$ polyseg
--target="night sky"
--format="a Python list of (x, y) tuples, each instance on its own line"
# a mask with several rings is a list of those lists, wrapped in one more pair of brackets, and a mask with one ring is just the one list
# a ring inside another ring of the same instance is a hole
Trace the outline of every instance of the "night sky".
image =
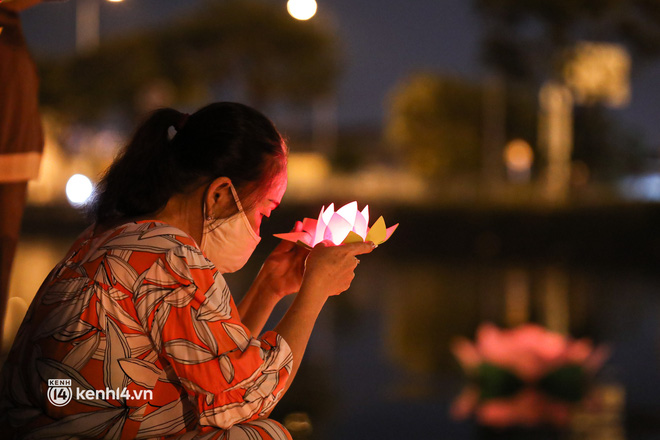
[[(484, 75), (479, 53), (479, 17), (473, 12), (471, 0), (417, 0), (410, 2), (395, 0), (319, 0), (319, 17), (330, 19), (338, 30), (343, 46), (346, 63), (339, 90), (339, 119), (342, 126), (382, 123), (384, 104), (389, 90), (401, 79), (412, 71), (429, 70), (478, 78)], [(35, 55), (72, 53), (75, 45), (74, 22), (75, 12), (74, 1), (44, 4), (22, 13), (26, 36)], [(165, 22), (178, 14), (185, 13), (204, 0), (126, 0), (122, 3), (102, 3), (101, 35), (104, 39), (137, 28)], [(648, 66), (633, 66), (633, 100), (628, 108), (617, 111), (630, 127), (641, 132), (649, 144), (660, 146), (660, 61)], [(286, 0), (272, 0), (280, 2), (286, 8)]]

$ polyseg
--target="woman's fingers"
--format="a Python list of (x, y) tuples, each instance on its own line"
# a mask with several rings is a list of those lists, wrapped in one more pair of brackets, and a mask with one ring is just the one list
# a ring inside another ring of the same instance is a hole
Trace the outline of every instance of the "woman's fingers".
[(375, 246), (372, 242), (353, 243), (335, 246), (330, 240), (326, 240), (317, 244), (310, 254), (306, 262), (306, 271), (305, 276), (310, 280), (313, 285), (322, 286), (323, 290), (327, 291), (329, 295), (336, 295), (346, 290), (350, 287), (352, 281), (355, 276), (354, 272), (359, 263), (357, 256), (372, 252)]
[(376, 247), (373, 242), (363, 242), (361, 243), (352, 243), (343, 245), (348, 252), (348, 254), (353, 256), (358, 255), (366, 254), (372, 252)]

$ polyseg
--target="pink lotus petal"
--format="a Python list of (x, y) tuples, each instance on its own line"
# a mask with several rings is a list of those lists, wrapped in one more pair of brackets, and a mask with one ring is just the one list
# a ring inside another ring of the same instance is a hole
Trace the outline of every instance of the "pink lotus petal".
[(510, 356), (510, 346), (506, 344), (505, 338), (503, 336), (501, 331), (495, 326), (489, 323), (485, 323), (478, 328), (476, 340), (477, 342), (477, 348), (485, 360), (497, 364), (508, 364)]
[(467, 338), (459, 337), (453, 340), (450, 346), (452, 352), (466, 372), (470, 372), (476, 369), (483, 360), (476, 348)]
[(318, 218), (313, 241), (312, 246), (314, 246), (323, 240), (327, 223), (323, 220), (324, 211), (323, 207)]
[(365, 207), (361, 212), (361, 213), (364, 218), (367, 225), (369, 224), (369, 209), (368, 205), (365, 205)]
[(501, 428), (521, 425), (532, 426), (537, 425), (545, 419), (546, 399), (536, 391), (528, 389), (522, 391), (514, 396), (509, 398), (498, 398), (485, 401), (476, 411), (477, 417), (480, 422), (485, 425)]
[(477, 408), (476, 413), (477, 418), (481, 424), (494, 427), (502, 428), (516, 425), (518, 421), (518, 417), (513, 406), (510, 403), (503, 399), (492, 399), (485, 402)]
[(479, 403), (480, 393), (478, 387), (472, 386), (467, 386), (461, 393), (452, 403), (450, 409), (450, 415), (455, 420), (463, 420), (469, 417)]
[(399, 225), (398, 223), (386, 229), (386, 237), (384, 241), (383, 242), (387, 241), (391, 236), (396, 229), (397, 229)]
[(352, 225), (342, 217), (336, 213), (335, 213), (330, 220), (326, 229), (324, 233), (324, 240), (328, 239), (332, 241), (335, 245), (341, 244), (351, 230), (352, 229)]
[(543, 375), (547, 370), (547, 363), (538, 355), (534, 349), (530, 349), (525, 340), (529, 331), (535, 332), (535, 329), (530, 327), (525, 329), (521, 332), (516, 333), (516, 330), (501, 330), (489, 323), (481, 325), (477, 332), (477, 349), (485, 360), (512, 370), (520, 376), (524, 381), (534, 381)]
[(356, 220), (356, 216), (358, 212), (358, 206), (356, 201), (350, 203), (343, 206), (336, 211), (336, 213), (345, 219), (350, 225), (354, 225)]
[(368, 229), (368, 223), (361, 212), (357, 212), (353, 229), (353, 232), (357, 233), (364, 240), (366, 237)]
[(564, 363), (573, 363), (581, 365), (589, 358), (593, 351), (592, 345), (590, 341), (586, 339), (581, 339), (568, 344), (563, 355), (563, 359)]
[(331, 203), (328, 207), (328, 208), (324, 210), (322, 208), (321, 214), (323, 221), (326, 225), (329, 224), (330, 220), (334, 214), (335, 213), (334, 208), (334, 203)]
[(294, 242), (300, 241), (304, 243), (309, 246), (312, 246), (312, 241), (311, 234), (305, 231), (299, 232), (294, 232), (278, 234), (274, 234), (275, 237), (286, 240)]
[(304, 218), (302, 222), (303, 224), (303, 228), (302, 226), (303, 231), (310, 233), (311, 236), (314, 236), (317, 227), (318, 221), (318, 220), (308, 218)]
[(527, 350), (534, 352), (545, 361), (549, 362), (562, 356), (566, 348), (566, 338), (562, 335), (547, 330), (537, 325), (527, 324), (513, 331), (514, 341), (519, 340), (520, 347), (526, 347)]

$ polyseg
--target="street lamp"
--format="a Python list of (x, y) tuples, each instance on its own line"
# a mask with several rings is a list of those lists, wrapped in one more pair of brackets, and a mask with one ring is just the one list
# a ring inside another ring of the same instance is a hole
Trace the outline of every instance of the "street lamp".
[[(100, 0), (77, 0), (76, 5), (76, 49), (79, 53), (93, 50), (99, 45), (100, 37)], [(120, 2), (124, 0), (106, 0), (110, 2)]]
[(294, 18), (298, 20), (307, 20), (311, 18), (315, 15), (317, 8), (317, 4), (315, 0), (288, 0), (287, 9), (290, 15)]

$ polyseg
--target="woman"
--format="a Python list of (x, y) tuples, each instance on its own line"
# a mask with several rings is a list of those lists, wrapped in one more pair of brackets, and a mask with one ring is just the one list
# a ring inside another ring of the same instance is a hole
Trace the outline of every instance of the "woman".
[[(286, 146), (270, 121), (254, 109), (236, 103), (215, 103), (188, 117), (172, 109), (157, 110), (139, 129), (102, 179), (93, 209), (95, 223), (79, 239), (46, 279), (27, 313), (3, 371), (0, 406), (2, 426), (11, 428), (13, 438), (41, 438), (77, 436), (84, 438), (173, 438), (290, 439), (287, 429), (267, 417), (295, 376), (315, 321), (327, 298), (349, 288), (360, 254), (371, 252), (373, 243), (315, 247), (309, 254), (294, 245), (282, 243), (272, 252), (240, 305), (236, 306), (221, 274), (240, 270), (258, 243), (260, 222), (278, 206), (286, 188)], [(299, 292), (276, 329), (257, 337), (279, 298)], [(172, 139), (167, 136), (171, 126), (179, 129)]]

